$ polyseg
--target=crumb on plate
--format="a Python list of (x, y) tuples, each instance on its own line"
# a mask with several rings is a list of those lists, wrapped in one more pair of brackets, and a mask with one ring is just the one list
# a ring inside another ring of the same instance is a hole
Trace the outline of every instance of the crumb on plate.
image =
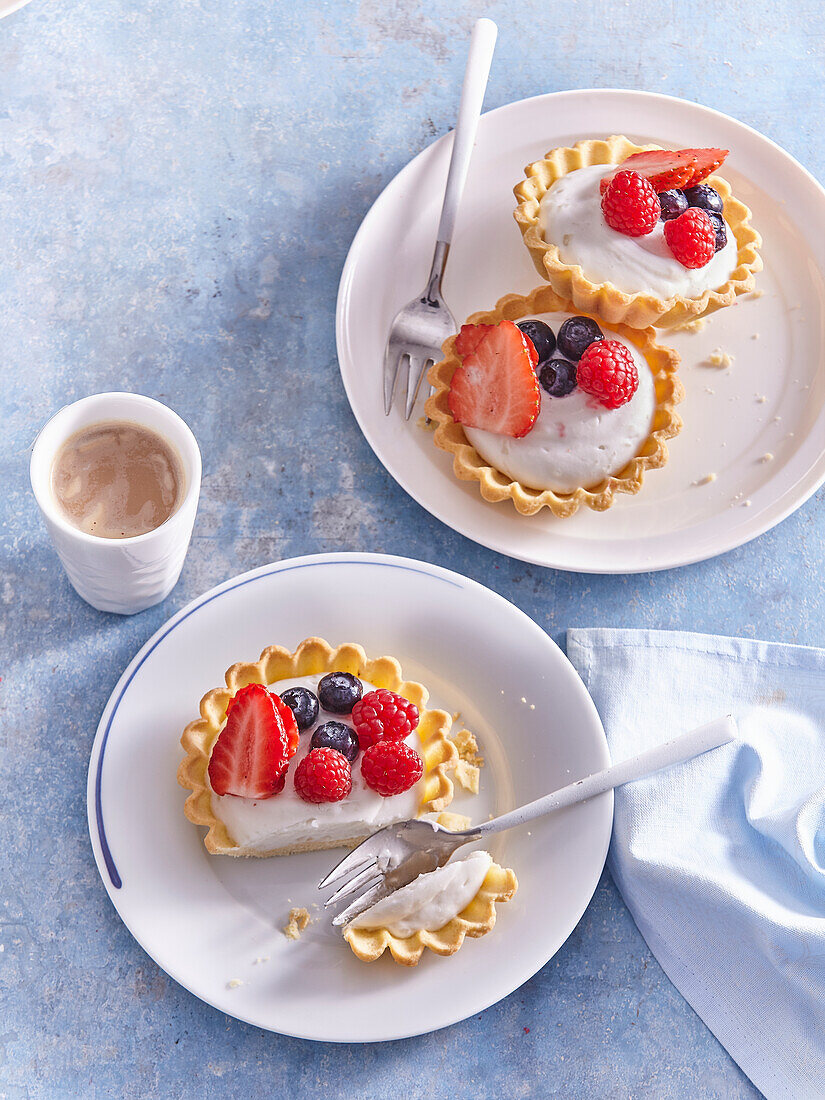
[(441, 825), (445, 828), (453, 832), (458, 832), (463, 831), (469, 828), (471, 824), (471, 818), (466, 815), (443, 811), (436, 818), (437, 823)]
[(311, 918), (307, 909), (303, 907), (293, 907), (290, 911), (287, 925), (282, 930), (287, 939), (293, 940), (297, 940), (310, 922)]
[(484, 756), (480, 753), (478, 742), (475, 736), (468, 729), (462, 729), (453, 737), (460, 759), (478, 768), (483, 767), (485, 763)]
[(455, 776), (457, 781), (462, 788), (470, 793), (477, 794), (479, 790), (479, 768), (471, 764), (464, 760), (459, 760), (455, 768)]
[(706, 365), (716, 368), (722, 369), (731, 367), (733, 363), (733, 358), (729, 353), (725, 352), (720, 348), (716, 348), (704, 361)]

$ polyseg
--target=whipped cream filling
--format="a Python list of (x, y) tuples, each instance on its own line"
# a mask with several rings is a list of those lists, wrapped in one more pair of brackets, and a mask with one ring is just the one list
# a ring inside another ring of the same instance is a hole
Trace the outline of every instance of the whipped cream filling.
[[(212, 811), (226, 826), (234, 842), (247, 850), (261, 853), (322, 841), (348, 841), (364, 837), (388, 824), (417, 817), (423, 796), (424, 777), (408, 791), (386, 798), (368, 788), (361, 775), (359, 754), (352, 766), (352, 790), (346, 799), (335, 803), (309, 803), (300, 798), (294, 788), (294, 776), (297, 765), (310, 750), (312, 732), (321, 724), (334, 720), (352, 727), (351, 716), (328, 713), (321, 709), (316, 723), (308, 730), (301, 732), (296, 753), (290, 760), (284, 790), (268, 799), (257, 800), (211, 793)], [(268, 686), (271, 691), (282, 692), (291, 687), (305, 687), (316, 693), (321, 674), (284, 680)], [(416, 730), (406, 741), (420, 753), (421, 745)], [(364, 694), (377, 689), (372, 684), (362, 679)]]
[(398, 938), (406, 938), (420, 931), (435, 931), (443, 927), (466, 907), (478, 893), (492, 862), (491, 856), (486, 851), (476, 851), (463, 859), (419, 876), (410, 883), (373, 905), (351, 921), (348, 927), (368, 930), (385, 929)]
[[(604, 329), (605, 338), (622, 342), (630, 351), (637, 367), (639, 385), (632, 399), (618, 409), (608, 409), (578, 387), (568, 396), (553, 398), (540, 387), (540, 411), (534, 427), (520, 439), (464, 426), (465, 435), (485, 461), (512, 479), (529, 488), (567, 493), (579, 488), (591, 488), (612, 474), (617, 474), (635, 456), (650, 433), (656, 403), (655, 386), (650, 368), (637, 350), (617, 333)], [(535, 318), (546, 322), (556, 335), (568, 314), (546, 313)]]
[(650, 293), (663, 300), (678, 295), (688, 298), (699, 297), (705, 291), (719, 288), (729, 279), (737, 264), (737, 245), (732, 230), (727, 226), (727, 244), (701, 269), (686, 269), (674, 258), (664, 238), (664, 223), (660, 220), (649, 235), (633, 238), (611, 229), (606, 223), (601, 209), (600, 180), (615, 169), (616, 165), (590, 165), (573, 171), (555, 181), (541, 199), (538, 227), (544, 240), (558, 247), (561, 260), (567, 264), (580, 266), (585, 276), (593, 283), (610, 283), (625, 293)]

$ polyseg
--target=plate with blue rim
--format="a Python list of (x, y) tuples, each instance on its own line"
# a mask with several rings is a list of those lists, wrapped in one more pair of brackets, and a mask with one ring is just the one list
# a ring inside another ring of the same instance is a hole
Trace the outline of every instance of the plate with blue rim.
[[(307, 636), (325, 637), (332, 645), (357, 641), (370, 656), (395, 655), (407, 678), (419, 680), (430, 690), (430, 704), (460, 715), (460, 722), (477, 735), (485, 759), (479, 795), (457, 798), (453, 808), (483, 821), (608, 764), (608, 750), (598, 714), (580, 679), (557, 645), (521, 610), (473, 580), (427, 563), (382, 555), (328, 554), (273, 563), (224, 582), (177, 613), (145, 644), (123, 673), (101, 717), (89, 764), (88, 822), (97, 866), (114, 907), (141, 947), (176, 981), (221, 1012), (275, 1032), (322, 1041), (359, 1042), (389, 1040), (429, 1032), (474, 1015), (513, 991), (546, 964), (573, 930), (595, 890), (606, 856), (612, 824), (612, 793), (496, 837), (489, 851), (519, 875), (516, 898), (500, 907), (497, 927), (483, 939), (469, 940), (450, 961), (427, 952), (416, 968), (402, 968), (386, 956), (371, 965), (357, 961), (323, 910), (317, 884), (343, 853), (333, 850), (259, 860), (208, 855), (202, 831), (183, 816), (185, 793), (176, 783), (181, 731), (196, 715), (203, 694), (223, 684), (225, 670), (239, 660), (253, 660), (270, 643), (293, 648)], [(291, 907), (307, 907), (313, 920), (297, 942), (282, 935)]]

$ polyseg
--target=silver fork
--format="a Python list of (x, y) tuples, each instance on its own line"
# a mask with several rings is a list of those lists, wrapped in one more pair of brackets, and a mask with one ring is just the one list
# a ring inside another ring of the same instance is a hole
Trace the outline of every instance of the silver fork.
[(400, 375), (404, 375), (406, 387), (405, 419), (410, 419), (425, 372), (441, 357), (441, 348), (445, 340), (457, 331), (455, 320), (442, 298), (442, 281), (449, 253), (458, 207), (466, 178), (497, 36), (497, 25), (488, 19), (480, 19), (474, 25), (462, 89), (458, 120), (454, 133), (453, 146), (434, 255), (427, 285), (421, 295), (411, 301), (398, 312), (391, 326), (384, 357), (384, 411), (389, 416)]
[(732, 716), (726, 716), (589, 776), (513, 811), (462, 832), (452, 832), (432, 821), (412, 820), (385, 827), (368, 838), (340, 861), (319, 885), (319, 890), (339, 886), (324, 904), (329, 907), (357, 895), (331, 922), (337, 926), (346, 924), (375, 903), (416, 878), (445, 864), (459, 847), (500, 831), (529, 822), (552, 811), (583, 801), (620, 785), (640, 779), (730, 742), (738, 733)]

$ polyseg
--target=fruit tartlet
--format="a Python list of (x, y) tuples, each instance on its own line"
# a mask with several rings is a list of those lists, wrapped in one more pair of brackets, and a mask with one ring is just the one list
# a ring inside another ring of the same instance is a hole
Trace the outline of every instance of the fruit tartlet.
[(673, 350), (655, 344), (653, 329), (637, 330), (621, 325), (608, 326), (594, 317), (578, 314), (574, 305), (558, 296), (550, 286), (542, 286), (526, 297), (511, 294), (501, 299), (492, 311), (473, 314), (457, 336), (444, 343), (444, 359), (432, 367), (428, 376), (434, 390), (427, 403), (427, 415), (436, 423), (434, 442), (453, 456), (453, 471), (460, 480), (477, 481), (482, 497), (491, 502), (510, 500), (520, 513), (531, 516), (546, 507), (560, 519), (573, 515), (582, 505), (601, 512), (612, 505), (616, 493), (638, 493), (646, 471), (663, 466), (667, 460), (665, 441), (677, 435), (682, 423), (675, 410), (684, 390), (675, 373), (679, 360)]
[(438, 955), (449, 956), (458, 951), (467, 936), (480, 938), (492, 929), (496, 921), (496, 903), (512, 899), (518, 885), (515, 872), (497, 865), (486, 851), (477, 851), (420, 876), (363, 912), (345, 927), (344, 937), (357, 957), (363, 961), (373, 961), (389, 950), (393, 959), (402, 965), (415, 966), (426, 948)]
[(603, 140), (584, 140), (571, 147), (557, 148), (525, 169), (526, 178), (513, 188), (518, 202), (514, 215), (538, 273), (579, 310), (597, 314), (610, 323), (621, 322), (640, 329), (652, 324), (672, 328), (732, 304), (737, 295), (753, 290), (755, 274), (762, 269), (759, 234), (750, 225), (751, 210), (733, 196), (728, 181), (714, 174), (729, 154), (727, 149), (666, 149), (635, 145), (622, 135)]
[(319, 638), (309, 638), (292, 653), (278, 645), (266, 648), (257, 662), (236, 664), (226, 672), (226, 687), (210, 691), (201, 701), (199, 718), (188, 725), (180, 739), (186, 754), (178, 770), (178, 783), (190, 791), (184, 812), (191, 822), (208, 828), (203, 842), (210, 853), (237, 856), (270, 856), (352, 845), (388, 824), (443, 810), (453, 799), (453, 783), (449, 774), (459, 760), (456, 747), (448, 738), (452, 720), (445, 711), (425, 709), (429, 693), (421, 684), (403, 679), (400, 665), (392, 656), (369, 660), (360, 645), (346, 644), (335, 649)]

